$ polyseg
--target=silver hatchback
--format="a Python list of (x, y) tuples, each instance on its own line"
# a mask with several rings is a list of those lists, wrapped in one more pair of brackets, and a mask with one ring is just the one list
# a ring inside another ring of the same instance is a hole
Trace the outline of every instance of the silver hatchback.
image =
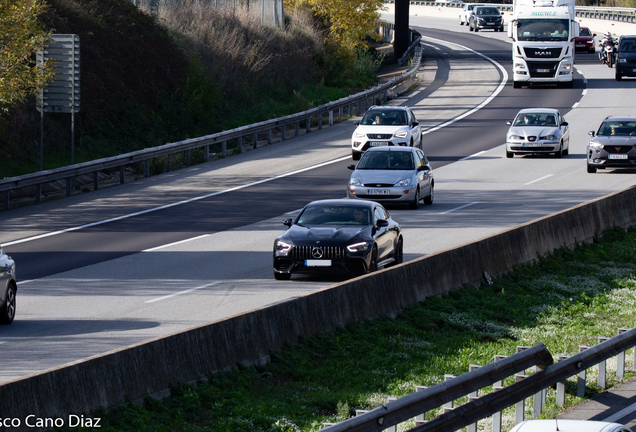
[(16, 306), (16, 299), (17, 285), (15, 279), (15, 262), (0, 249), (0, 304), (0, 324), (11, 324), (15, 318)]
[(349, 198), (370, 200), (387, 204), (408, 204), (413, 209), (417, 209), (421, 200), (428, 205), (433, 204), (434, 194), (434, 182), (433, 173), (430, 163), (421, 149), (410, 147), (372, 147), (364, 153), (358, 165), (347, 166), (352, 172), (346, 194)]

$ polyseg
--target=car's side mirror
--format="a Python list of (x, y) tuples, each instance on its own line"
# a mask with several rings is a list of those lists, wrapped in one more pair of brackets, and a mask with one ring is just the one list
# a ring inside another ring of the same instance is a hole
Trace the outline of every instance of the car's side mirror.
[(596, 33), (592, 33), (594, 34), (591, 36), (596, 37), (597, 36)]
[(412, 124), (413, 127), (415, 127), (419, 125), (419, 122), (418, 121), (414, 121)]
[(291, 218), (287, 218), (283, 220), (283, 225), (290, 227), (291, 227), (292, 223), (292, 219)]
[(355, 170), (356, 166), (357, 165), (349, 165), (346, 167), (350, 170)]
[(426, 165), (421, 165), (423, 166), (419, 166), (417, 170), (420, 171), (426, 171), (430, 170), (430, 167)]
[(564, 121), (562, 123), (561, 121), (561, 126), (568, 126), (569, 124), (568, 122)]
[(357, 127), (361, 124), (359, 123), (361, 122), (357, 121), (352, 124), (355, 124), (353, 125)]
[(596, 136), (595, 135), (595, 131), (589, 131), (588, 134), (589, 135), (592, 137)]
[(389, 223), (388, 221), (383, 219), (379, 219), (376, 224), (378, 228), (383, 227), (385, 227), (389, 225)]
[(512, 122), (511, 121), (507, 121), (506, 124), (506, 125), (511, 126), (512, 124)]

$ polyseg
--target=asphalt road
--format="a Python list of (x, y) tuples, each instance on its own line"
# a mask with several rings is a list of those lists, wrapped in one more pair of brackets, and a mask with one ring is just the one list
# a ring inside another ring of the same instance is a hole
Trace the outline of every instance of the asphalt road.
[[(352, 121), (347, 121), (318, 132), (222, 160), (51, 203), (0, 213), (0, 241), (18, 264), (18, 316), (13, 325), (0, 328), (0, 351), (5, 364), (0, 373), (0, 382), (243, 312), (332, 284), (337, 278), (295, 277), (287, 283), (273, 280), (270, 257), (273, 239), (283, 231), (282, 218), (314, 199), (343, 197), (349, 172)], [(423, 147), (433, 164), (437, 187), (435, 205), (414, 211), (401, 208), (388, 208), (405, 229), (405, 260), (468, 242), (632, 185), (632, 176), (612, 173), (586, 174), (584, 152), (587, 134), (606, 114), (625, 112), (633, 92), (633, 81), (613, 82), (613, 72), (590, 56), (577, 59), (577, 66), (588, 79), (578, 76), (573, 90), (542, 87), (515, 89), (509, 84), (499, 88), (510, 68), (510, 46), (502, 37), (432, 28), (423, 20), (410, 23), (421, 28), (426, 46), (419, 87), (392, 103), (408, 104), (426, 128)], [(520, 107), (548, 106), (562, 109), (571, 125), (571, 155), (560, 160), (543, 157), (504, 158), (503, 144), (507, 125)]]

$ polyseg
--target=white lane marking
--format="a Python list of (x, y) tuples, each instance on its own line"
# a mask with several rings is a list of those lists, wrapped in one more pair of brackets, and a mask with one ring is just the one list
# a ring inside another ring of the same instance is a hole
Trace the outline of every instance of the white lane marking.
[(433, 132), (450, 125), (476, 112), (488, 104), (502, 91), (508, 80), (508, 75), (504, 67), (494, 60), (484, 55), (465, 46), (437, 39), (426, 37), (426, 39), (453, 45), (469, 51), (487, 60), (497, 67), (502, 74), (502, 80), (496, 90), (482, 103), (473, 109), (449, 121), (422, 132), (423, 135)]
[(484, 153), (486, 153), (486, 151), (481, 151), (479, 152), (474, 154), (460, 159), (458, 160), (461, 161), (467, 160), (474, 157), (475, 157)]
[(439, 215), (442, 215), (454, 212), (455, 211), (460, 210), (465, 208), (479, 203), (480, 202), (471, 202), (473, 203), (466, 204), (456, 208), (449, 210), (445, 212), (439, 213)]
[(32, 280), (23, 280), (25, 281), (20, 281), (15, 284), (19, 285), (24, 284), (34, 281)]
[(141, 211), (112, 218), (96, 222), (35, 236), (19, 240), (4, 243), (0, 246), (3, 247), (27, 242), (91, 227), (128, 218), (153, 212), (204, 199), (239, 190), (297, 174), (346, 160), (351, 158), (350, 154), (348, 156), (340, 158), (283, 174), (238, 186), (228, 189), (212, 193), (169, 204), (162, 206)]
[(0, 341), (0, 344), (3, 344), (7, 342), (8, 341)]
[(629, 406), (612, 415), (608, 417), (601, 421), (612, 423), (616, 422), (622, 418), (636, 411), (636, 404), (633, 404)]
[(218, 281), (211, 283), (207, 284), (197, 287), (178, 292), (168, 295), (154, 299), (145, 301), (144, 303), (151, 303), (163, 300), (191, 292), (201, 289), (205, 288), (221, 283), (220, 281)]
[(582, 92), (582, 96), (585, 96), (587, 92), (587, 89), (584, 89)]
[(204, 234), (206, 235), (202, 235), (187, 239), (186, 239), (172, 243), (163, 245), (148, 249), (144, 250), (141, 251), (143, 252), (150, 252), (158, 250), (164, 248), (184, 243), (203, 238), (210, 236), (210, 234)]
[(555, 174), (551, 174), (544, 176), (529, 182), (523, 184), (525, 185), (529, 185), (540, 181), (548, 178), (554, 175)]
[(579, 102), (576, 102), (576, 104), (575, 102), (571, 108), (574, 109), (579, 105)]

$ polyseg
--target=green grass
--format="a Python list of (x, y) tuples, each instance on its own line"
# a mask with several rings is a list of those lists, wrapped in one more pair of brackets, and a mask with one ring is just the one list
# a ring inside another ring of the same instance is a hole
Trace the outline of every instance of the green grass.
[[(470, 364), (484, 365), (491, 362), (494, 355), (512, 355), (517, 346), (532, 346), (542, 341), (553, 355), (578, 353), (579, 344), (596, 345), (598, 336), (614, 336), (618, 327), (632, 328), (636, 319), (636, 230), (613, 229), (593, 243), (570, 249), (564, 248), (533, 264), (523, 265), (495, 280), (492, 286), (464, 287), (441, 297), (432, 297), (405, 310), (395, 319), (384, 316), (361, 323), (353, 323), (331, 334), (319, 334), (271, 354), (271, 362), (261, 367), (240, 367), (228, 372), (210, 375), (208, 380), (195, 386), (183, 385), (172, 389), (172, 396), (161, 401), (149, 398), (141, 405), (126, 403), (108, 412), (94, 413), (103, 418), (104, 431), (191, 431), (240, 432), (316, 431), (324, 421), (340, 421), (353, 415), (356, 409), (370, 409), (386, 402), (389, 396), (403, 396), (413, 391), (416, 385), (432, 386), (442, 381), (445, 374), (459, 375), (467, 372)], [(544, 416), (551, 417), (560, 410), (579, 403), (573, 378), (567, 385), (567, 399), (564, 407), (556, 407), (554, 390), (549, 390)], [(586, 397), (592, 396), (601, 390), (595, 386), (596, 373), (590, 368)], [(514, 406), (504, 412), (504, 430), (514, 424)], [(610, 386), (619, 382), (608, 360), (608, 382)], [(480, 430), (490, 430), (489, 418), (480, 422)], [(629, 354), (627, 378), (632, 376), (633, 365)], [(527, 418), (531, 417), (531, 400), (526, 400)], [(429, 412), (426, 418), (432, 418), (437, 412)]]

